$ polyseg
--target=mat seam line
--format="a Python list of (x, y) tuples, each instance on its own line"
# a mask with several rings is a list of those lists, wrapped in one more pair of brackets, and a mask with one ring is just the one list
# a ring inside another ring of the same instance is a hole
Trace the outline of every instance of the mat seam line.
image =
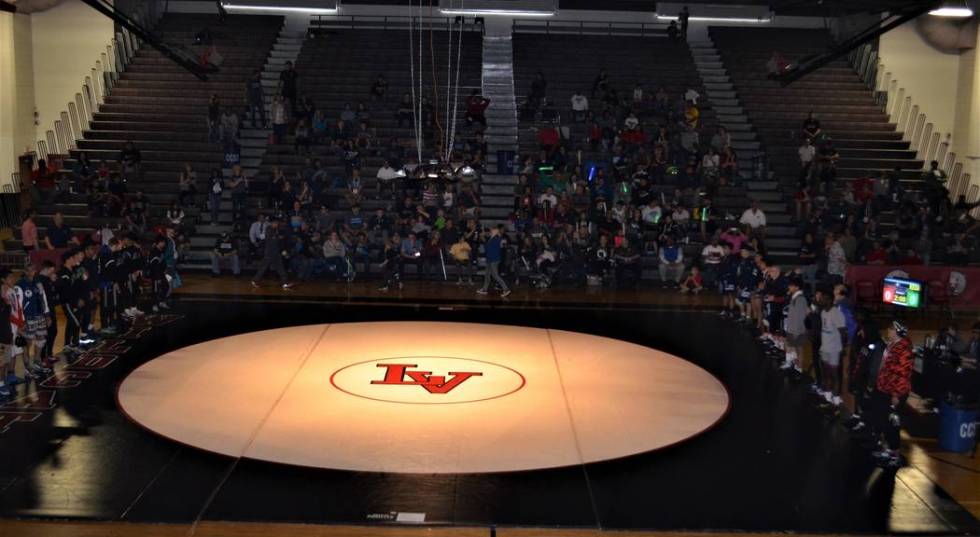
[(266, 414), (256, 427), (248, 440), (241, 453), (234, 461), (206, 501), (188, 530), (188, 537), (193, 537), (204, 515), (242, 459), (269, 418), (283, 398), (299, 374), (305, 367), (307, 363), (333, 323), (326, 325), (320, 333), (319, 337), (314, 340), (310, 348), (306, 353), (302, 361), (288, 381)]
[(569, 400), (551, 332), (551, 329), (544, 329), (546, 333), (559, 382), (566, 411), (572, 431), (573, 439), (584, 478), (597, 529), (601, 531), (603, 528), (596, 503), (590, 477), (586, 468), (582, 450), (577, 429)]

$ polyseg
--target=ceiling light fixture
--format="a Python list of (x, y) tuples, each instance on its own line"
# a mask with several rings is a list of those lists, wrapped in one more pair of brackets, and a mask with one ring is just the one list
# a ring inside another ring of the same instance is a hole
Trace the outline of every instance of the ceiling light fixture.
[(965, 18), (973, 16), (974, 13), (972, 9), (966, 1), (959, 1), (955, 2), (944, 2), (940, 7), (929, 12), (929, 14), (933, 16), (955, 18)]
[[(772, 18), (770, 17), (749, 18), (729, 17), (712, 17), (690, 16), (688, 21), (707, 22), (719, 22), (736, 23), (759, 24), (768, 24), (772, 22)], [(676, 16), (674, 16), (655, 14), (655, 18), (659, 21), (676, 21), (680, 19)]]
[(283, 12), (288, 13), (323, 14), (336, 14), (340, 11), (336, 8), (320, 8), (292, 7), (273, 5), (251, 5), (227, 3), (220, 4), (226, 9), (230, 10), (249, 11)]

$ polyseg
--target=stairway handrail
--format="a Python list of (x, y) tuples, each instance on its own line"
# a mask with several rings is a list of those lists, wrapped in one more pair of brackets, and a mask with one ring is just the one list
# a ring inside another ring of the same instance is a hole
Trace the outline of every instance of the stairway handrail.
[(545, 34), (556, 33), (581, 35), (601, 33), (605, 30), (606, 35), (623, 35), (627, 32), (617, 30), (625, 30), (638, 31), (640, 36), (665, 37), (669, 23), (648, 22), (594, 21), (562, 21), (521, 18), (515, 18), (512, 22), (512, 32), (543, 33), (532, 29), (543, 29)]
[[(369, 26), (380, 26), (380, 29), (393, 30), (408, 29), (410, 21), (418, 20), (418, 17), (379, 15), (349, 15), (311, 14), (310, 18), (309, 31), (313, 32), (319, 29), (364, 29)], [(482, 34), (485, 30), (482, 18), (476, 17), (444, 16), (422, 16), (421, 21), (425, 24), (432, 23), (432, 30), (441, 31), (450, 23), (462, 19), (464, 31), (476, 31)], [(458, 26), (454, 26), (454, 31), (458, 29)]]

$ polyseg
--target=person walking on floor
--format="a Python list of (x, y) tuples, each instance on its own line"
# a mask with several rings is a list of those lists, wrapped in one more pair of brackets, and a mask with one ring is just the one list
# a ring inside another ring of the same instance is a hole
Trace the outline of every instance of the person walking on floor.
[(500, 231), (498, 227), (492, 227), (490, 230), (490, 236), (485, 245), (486, 266), (484, 283), (483, 287), (477, 290), (478, 294), (484, 295), (488, 294), (490, 286), (492, 280), (502, 288), (501, 297), (507, 297), (511, 292), (503, 279), (499, 273), (499, 266), (502, 259), (502, 239), (500, 235)]
[(267, 230), (264, 246), (264, 254), (259, 263), (258, 271), (250, 284), (256, 288), (260, 287), (258, 282), (262, 279), (266, 272), (271, 269), (279, 276), (281, 283), (281, 288), (284, 290), (292, 289), (293, 285), (289, 280), (282, 258), (284, 249), (283, 241), (279, 231), (279, 219), (274, 219), (270, 221), (270, 226)]

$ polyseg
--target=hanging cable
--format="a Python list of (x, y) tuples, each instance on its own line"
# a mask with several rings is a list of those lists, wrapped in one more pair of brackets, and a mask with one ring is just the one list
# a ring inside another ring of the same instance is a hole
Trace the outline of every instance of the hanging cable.
[[(450, 113), (450, 99), (452, 87), (451, 83), (452, 67), (452, 44), (453, 18), (447, 18), (448, 25), (447, 54), (447, 74), (446, 97), (446, 112), (444, 118), (448, 121)], [(451, 129), (447, 124), (447, 128), (442, 140), (444, 152), (446, 156), (449, 152), (449, 138)], [(444, 161), (448, 162), (449, 158), (445, 156)]]
[(422, 0), (419, 0), (417, 16), (419, 23), (417, 32), (418, 36), (419, 77), (418, 82), (418, 97), (419, 101), (418, 112), (418, 117), (416, 120), (416, 134), (417, 142), (418, 162), (420, 167), (422, 164), (422, 155), (424, 139), (423, 124), (423, 109), (422, 105), (424, 97), (423, 94), (423, 78), (422, 43), (423, 39), (422, 24)]
[(415, 75), (414, 40), (413, 32), (414, 24), (412, 16), (412, 1), (409, 0), (409, 36), (410, 52), (409, 56), (410, 62), (410, 84), (412, 99), (413, 135), (414, 134), (419, 161), (421, 162), (421, 145), (418, 134), (418, 115), (417, 110), (420, 104), (416, 100)]
[[(433, 12), (433, 1), (429, 0), (429, 45), (431, 70), (433, 89), (433, 100), (432, 107), (434, 119), (438, 132), (439, 139), (442, 139), (444, 135), (444, 130), (438, 114), (439, 110), (439, 101), (438, 88), (436, 74), (434, 47)], [(440, 155), (434, 155), (437, 157)]]
[[(447, 162), (451, 155), (451, 151), (455, 141), (455, 135), (457, 122), (458, 102), (459, 84), (462, 44), (465, 19), (460, 17), (459, 39), (457, 48), (456, 69), (455, 89), (452, 110), (452, 122), (450, 126), (450, 137), (447, 152)], [(449, 61), (451, 65), (451, 55)], [(462, 6), (462, 1), (460, 5)]]

